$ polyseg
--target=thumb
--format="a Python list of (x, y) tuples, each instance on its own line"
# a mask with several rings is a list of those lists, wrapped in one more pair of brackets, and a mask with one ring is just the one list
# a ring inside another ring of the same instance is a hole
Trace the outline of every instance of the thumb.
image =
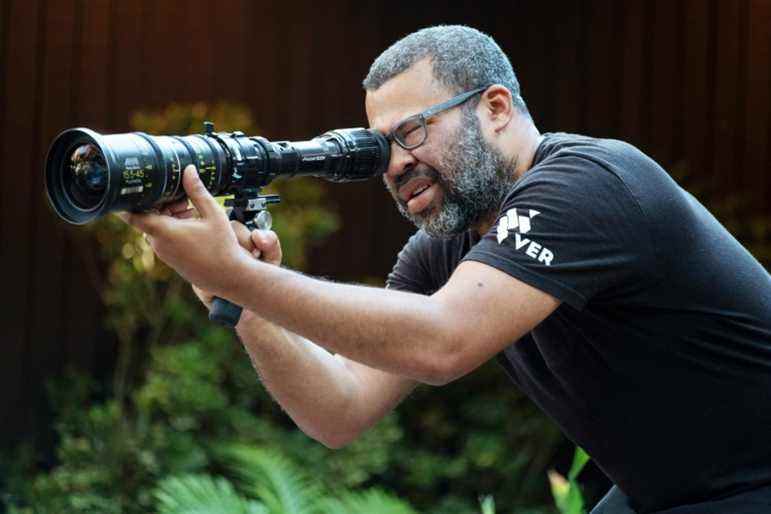
[(205, 219), (218, 215), (221, 211), (219, 205), (213, 197), (208, 191), (200, 178), (199, 174), (194, 165), (189, 165), (184, 169), (183, 182), (183, 186), (187, 195), (199, 213), (201, 217)]

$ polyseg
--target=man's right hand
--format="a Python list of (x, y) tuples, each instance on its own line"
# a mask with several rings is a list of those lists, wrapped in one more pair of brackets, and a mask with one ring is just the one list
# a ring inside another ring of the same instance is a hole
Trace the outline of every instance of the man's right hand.
[[(280, 242), (275, 232), (267, 230), (255, 230), (251, 232), (242, 224), (236, 221), (231, 221), (231, 226), (237, 238), (240, 245), (252, 253), (254, 257), (270, 264), (281, 265), (282, 253)], [(210, 310), (213, 297), (212, 294), (192, 284), (193, 291), (206, 307)], [(239, 325), (243, 322), (249, 322), (255, 319), (257, 315), (245, 309), (242, 313)]]

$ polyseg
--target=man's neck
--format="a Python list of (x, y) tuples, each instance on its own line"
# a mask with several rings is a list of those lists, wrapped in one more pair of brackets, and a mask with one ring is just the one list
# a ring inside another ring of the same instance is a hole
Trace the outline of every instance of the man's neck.
[[(513, 169), (512, 176), (512, 184), (517, 181), (528, 171), (532, 168), (537, 150), (544, 138), (529, 118), (518, 128), (518, 133), (512, 139), (512, 144), (509, 151), (509, 157), (512, 164), (509, 169)], [(495, 206), (497, 207), (472, 228), (480, 237), (488, 232), (495, 222), (501, 206)]]

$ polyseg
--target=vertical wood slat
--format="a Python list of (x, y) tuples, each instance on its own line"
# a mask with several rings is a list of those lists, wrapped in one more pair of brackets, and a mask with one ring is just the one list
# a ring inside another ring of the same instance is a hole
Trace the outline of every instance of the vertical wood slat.
[(189, 101), (186, 83), (194, 80), (192, 73), (196, 56), (186, 52), (187, 39), (197, 37), (187, 31), (187, 22), (186, 9), (174, 1), (157, 2), (152, 0), (143, 0), (142, 26), (146, 36), (139, 41), (143, 48), (143, 60), (138, 67), (143, 77), (140, 87), (144, 91), (135, 107), (154, 108), (162, 107), (170, 101)]
[[(527, 2), (519, 5), (517, 10), (519, 16), (530, 21), (518, 30), (510, 33), (503, 40), (502, 50), (507, 53), (519, 83), (521, 95), (530, 109), (535, 123), (538, 124), (541, 120), (541, 113), (538, 107), (548, 101), (544, 96), (543, 91), (538, 85), (538, 71), (540, 67), (539, 42), (543, 40), (535, 18), (538, 14), (537, 7), (534, 2)], [(492, 34), (506, 33), (506, 28), (510, 22), (506, 17), (502, 16), (489, 21)]]
[(642, 100), (643, 96), (644, 76), (644, 41), (646, 37), (643, 23), (645, 18), (645, 7), (644, 0), (630, 0), (622, 4), (622, 30), (621, 45), (623, 49), (620, 71), (621, 79), (621, 92), (619, 138), (639, 146), (643, 143), (642, 122), (644, 108)]
[(584, 49), (581, 47), (583, 30), (584, 16), (582, 3), (576, 1), (566, 2), (561, 11), (561, 15), (554, 20), (555, 31), (562, 36), (554, 44), (559, 45), (554, 65), (555, 72), (553, 78), (558, 83), (558, 88), (555, 100), (556, 110), (555, 118), (558, 122), (554, 129), (569, 132), (580, 132), (581, 114), (581, 105), (585, 97), (581, 88), (582, 84), (581, 79)]
[(683, 51), (684, 55), (684, 77), (681, 101), (684, 107), (685, 127), (684, 149), (686, 170), (690, 177), (703, 177), (712, 171), (712, 136), (711, 125), (712, 115), (710, 57), (713, 46), (710, 36), (710, 26), (715, 23), (711, 18), (711, 5), (699, 0), (686, 0), (685, 5), (685, 14), (684, 24), (685, 38)]
[(144, 2), (136, 1), (129, 2), (121, 1), (115, 1), (111, 9), (110, 30), (114, 40), (112, 71), (113, 78), (112, 89), (115, 95), (111, 102), (113, 114), (110, 121), (114, 124), (109, 127), (112, 131), (126, 132), (129, 128), (131, 111), (149, 102), (144, 88), (149, 78), (146, 69), (144, 41), (150, 38), (149, 29), (144, 20)]
[[(253, 113), (257, 127), (268, 139), (274, 138), (288, 139), (286, 117), (287, 113), (294, 113), (294, 107), (282, 93), (282, 86), (290, 84), (287, 80), (283, 67), (288, 65), (289, 56), (285, 47), (290, 43), (284, 31), (278, 28), (278, 6), (273, 3), (259, 3), (246, 1), (244, 5), (242, 30), (245, 34), (245, 44), (247, 61), (244, 76), (245, 98)], [(289, 104), (288, 109), (282, 106)]]
[(16, 21), (9, 24), (7, 55), (6, 96), (0, 99), (4, 104), (4, 137), (0, 143), (2, 150), (2, 175), (0, 179), (0, 194), (4, 211), (0, 222), (6, 243), (3, 244), (3, 263), (10, 272), (6, 274), (7, 301), (0, 315), (0, 324), (3, 328), (4, 357), (1, 361), (0, 386), (6, 392), (2, 406), (8, 425), (8, 431), (14, 433), (24, 422), (29, 405), (20, 403), (23, 397), (22, 386), (25, 349), (28, 339), (28, 315), (32, 296), (28, 282), (30, 270), (31, 218), (28, 213), (38, 205), (29, 205), (32, 188), (27, 170), (34, 170), (37, 148), (38, 97), (41, 80), (39, 67), (45, 42), (40, 23), (43, 8), (38, 2), (15, 0), (9, 8), (9, 18)]
[(612, 44), (614, 40), (614, 12), (618, 7), (618, 2), (611, 0), (598, 0), (587, 5), (586, 34), (586, 67), (581, 73), (583, 83), (582, 89), (585, 93), (580, 114), (581, 124), (589, 135), (597, 137), (612, 137), (614, 114), (618, 107), (611, 102), (616, 98), (615, 92), (618, 62), (613, 58), (616, 50)]
[(771, 80), (771, 3), (765, 0), (750, 0), (748, 10), (746, 14), (748, 27), (746, 51), (746, 91), (744, 110), (745, 114), (743, 160), (746, 171), (747, 181), (741, 185), (747, 188), (752, 188), (762, 196), (761, 200), (765, 207), (765, 213), (771, 215), (771, 207), (768, 202), (771, 197), (771, 180), (768, 176), (771, 171), (771, 90), (769, 86)]
[(540, 2), (534, 5), (534, 16), (533, 23), (538, 27), (539, 37), (537, 41), (535, 53), (538, 64), (537, 70), (538, 76), (534, 83), (538, 85), (534, 89), (541, 93), (541, 98), (534, 103), (530, 90), (523, 91), (524, 97), (536, 125), (541, 133), (563, 129), (557, 126), (557, 108), (556, 103), (559, 92), (559, 84), (555, 75), (556, 71), (557, 45), (553, 43), (561, 38), (553, 22), (549, 22), (553, 12), (550, 3)]
[(111, 61), (111, 35), (110, 28), (111, 0), (92, 1), (80, 6), (82, 19), (79, 28), (84, 32), (81, 36), (81, 41), (77, 47), (78, 54), (74, 56), (73, 65), (77, 75), (73, 77), (74, 98), (70, 123), (80, 126), (95, 127), (110, 127), (107, 113), (111, 111), (110, 84), (115, 67)]
[[(11, 1), (9, 0), (0, 4), (0, 141), (4, 141), (6, 136), (5, 125), (6, 114), (5, 95), (8, 80), (10, 75), (7, 54), (9, 28), (8, 24)], [(3, 228), (2, 218), (5, 214), (3, 208), (3, 195), (0, 193), (0, 262), (5, 263), (5, 242)], [(2, 154), (0, 154), (0, 159), (2, 159)]]
[(27, 395), (25, 404), (45, 405), (44, 389), (34, 388), (35, 381), (55, 374), (65, 355), (64, 315), (50, 316), (51, 312), (61, 312), (62, 298), (65, 293), (62, 269), (66, 253), (61, 222), (55, 217), (44, 198), (43, 161), (49, 143), (56, 134), (71, 125), (72, 115), (71, 109), (77, 109), (77, 94), (80, 78), (78, 67), (74, 63), (81, 48), (83, 33), (79, 17), (83, 9), (76, 9), (76, 0), (57, 0), (46, 5), (45, 23), (43, 29), (46, 35), (46, 48), (40, 69), (42, 83), (37, 96), (39, 116), (32, 160), (31, 188), (29, 204), (32, 209), (30, 268), (28, 285), (31, 289), (31, 308), (27, 316), (28, 329), (24, 362), (24, 390)]
[(739, 104), (740, 52), (739, 41), (742, 36), (739, 32), (740, 28), (740, 2), (722, 2), (717, 2), (716, 11), (717, 26), (715, 34), (716, 40), (716, 51), (712, 80), (715, 86), (711, 102), (715, 107), (715, 116), (712, 128), (714, 147), (714, 165), (712, 177), (713, 185), (722, 188), (730, 185), (738, 173), (734, 166), (737, 153), (734, 146), (737, 120), (737, 114), (741, 106)]
[(216, 4), (209, 2), (209, 25), (206, 29), (211, 32), (209, 50), (213, 60), (213, 65), (209, 74), (210, 82), (210, 96), (213, 102), (226, 101), (244, 102), (246, 96), (245, 91), (245, 66), (258, 66), (260, 56), (246, 52), (245, 43), (246, 30), (252, 28), (246, 26), (247, 20), (244, 14), (244, 2), (250, 0), (234, 0)]
[[(213, 11), (220, 7), (213, 2), (198, 2), (184, 10), (184, 16), (185, 24), (171, 31), (172, 34), (178, 34), (180, 40), (183, 44), (179, 60), (188, 66), (187, 72), (183, 75), (185, 79), (178, 77), (173, 79), (185, 86), (179, 100), (186, 101), (210, 101), (212, 97), (212, 85), (215, 68), (220, 70), (223, 64), (220, 60), (213, 61), (213, 42), (216, 28), (210, 24), (214, 18)], [(220, 30), (226, 28), (220, 26)]]
[(652, 157), (666, 168), (672, 163), (674, 158), (674, 137), (675, 119), (680, 108), (678, 100), (681, 70), (677, 66), (678, 62), (677, 33), (681, 28), (676, 25), (678, 20), (674, 13), (672, 0), (657, 0), (651, 3), (651, 25), (649, 29), (652, 59), (648, 84), (650, 88), (649, 103), (643, 106), (646, 119), (645, 125), (648, 132), (644, 139), (650, 143)]
[[(79, 46), (79, 53), (74, 56), (73, 69), (77, 70), (78, 78), (71, 81), (75, 89), (67, 126), (105, 127), (111, 130), (114, 119), (113, 97), (115, 90), (115, 41), (111, 30), (114, 7), (112, 0), (101, 0), (97, 2), (91, 2), (79, 12), (82, 19), (80, 26), (88, 33)], [(93, 266), (91, 258), (86, 258), (86, 253), (95, 251), (91, 244), (83, 248), (84, 241), (74, 241), (68, 237), (64, 239), (63, 258), (65, 263), (62, 302), (60, 309), (64, 320), (63, 326), (66, 361), (78, 369), (90, 369), (93, 362), (94, 346), (93, 335), (100, 322), (99, 317), (101, 310), (99, 292), (94, 289), (94, 285), (83, 270), (88, 266)], [(95, 74), (94, 70), (103, 70)]]

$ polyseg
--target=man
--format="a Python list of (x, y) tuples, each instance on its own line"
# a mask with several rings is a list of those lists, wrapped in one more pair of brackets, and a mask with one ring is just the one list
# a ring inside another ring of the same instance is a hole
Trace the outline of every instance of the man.
[(618, 484), (593, 512), (740, 513), (771, 512), (771, 277), (694, 198), (677, 186), (657, 164), (629, 144), (566, 134), (539, 134), (527, 110), (509, 61), (490, 37), (465, 26), (427, 28), (398, 41), (375, 61), (364, 83), (369, 124), (390, 138), (392, 157), (384, 179), (400, 210), (420, 228), (399, 255), (386, 290), (324, 282), (278, 267), (282, 253), (275, 234), (232, 226), (191, 168), (185, 171), (184, 186), (198, 214), (183, 203), (170, 206), (162, 215), (124, 214), (125, 220), (146, 233), (155, 253), (191, 282), (207, 304), (213, 293), (246, 307), (237, 329), (264, 384), (304, 432), (333, 448), (348, 443), (394, 408), (419, 383), (441, 385), (461, 377), (496, 355), (514, 381)]

